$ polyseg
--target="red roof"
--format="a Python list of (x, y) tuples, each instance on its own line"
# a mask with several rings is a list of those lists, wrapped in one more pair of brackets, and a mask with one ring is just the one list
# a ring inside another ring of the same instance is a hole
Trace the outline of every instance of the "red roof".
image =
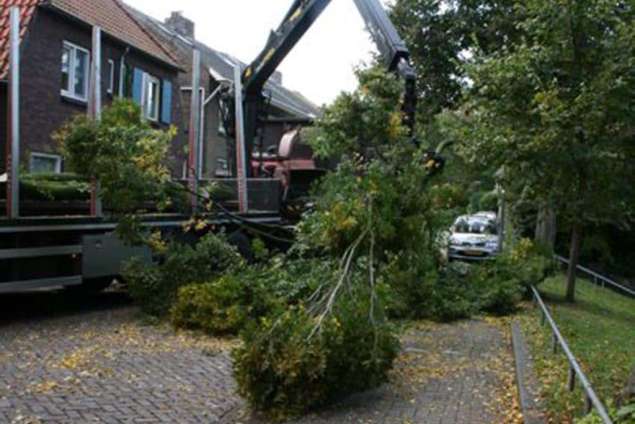
[(20, 6), (21, 37), (23, 36), (29, 23), (40, 0), (0, 0), (0, 79), (5, 79), (8, 70), (9, 62), (10, 23), (9, 20), (10, 6)]
[(160, 44), (143, 28), (118, 0), (0, 0), (0, 79), (4, 79), (8, 68), (9, 34), (9, 6), (21, 6), (21, 36), (23, 36), (38, 5), (50, 6), (91, 25), (99, 26), (105, 33), (162, 61), (175, 67), (178, 66), (168, 51)]

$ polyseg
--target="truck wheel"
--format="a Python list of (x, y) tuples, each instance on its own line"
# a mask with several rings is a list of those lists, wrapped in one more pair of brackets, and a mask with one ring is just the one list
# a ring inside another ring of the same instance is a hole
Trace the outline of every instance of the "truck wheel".
[(229, 235), (228, 239), (227, 239), (230, 244), (236, 247), (238, 251), (248, 263), (254, 263), (255, 259), (251, 246), (251, 242), (248, 236), (244, 233), (240, 231), (235, 231)]
[(109, 277), (103, 277), (105, 278), (89, 279), (85, 280), (81, 285), (75, 286), (71, 286), (67, 288), (70, 292), (80, 294), (95, 294), (101, 292), (110, 286), (115, 278)]

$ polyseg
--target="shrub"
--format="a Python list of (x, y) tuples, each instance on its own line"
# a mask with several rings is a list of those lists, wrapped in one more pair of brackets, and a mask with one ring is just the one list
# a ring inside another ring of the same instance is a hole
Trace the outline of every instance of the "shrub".
[(210, 282), (190, 285), (180, 288), (175, 302), (170, 314), (171, 321), (177, 327), (202, 330), (214, 334), (238, 333), (248, 319), (258, 319), (288, 305), (293, 305), (308, 297), (320, 283), (334, 271), (334, 265), (328, 261), (316, 259), (287, 260), (283, 257), (278, 257), (265, 264), (241, 267)]
[[(20, 177), (20, 189), (21, 197), (26, 200), (37, 201), (85, 201), (89, 199), (90, 195), (90, 185), (86, 179), (73, 173), (53, 174), (43, 173), (45, 174), (25, 174)], [(0, 184), (0, 199), (6, 199), (6, 184)]]
[(421, 319), (430, 317), (429, 303), (438, 277), (435, 264), (423, 255), (416, 252), (409, 251), (395, 256), (382, 271), (382, 282), (385, 287), (387, 311), (390, 317), (400, 319)]
[(472, 283), (469, 277), (469, 272), (454, 265), (448, 267), (440, 273), (435, 285), (434, 290), (429, 302), (430, 318), (444, 322), (462, 319), (469, 318), (478, 310), (476, 294)]
[(171, 322), (177, 327), (199, 330), (216, 335), (237, 334), (244, 326), (248, 319), (257, 319), (271, 313), (277, 308), (281, 308), (286, 300), (281, 296), (275, 296), (275, 291), (265, 285), (262, 280), (258, 280), (257, 275), (265, 270), (254, 267), (247, 270), (225, 275), (212, 282), (200, 284), (192, 284), (179, 289), (177, 297), (170, 314)]
[(243, 262), (236, 250), (226, 242), (223, 236), (215, 235), (210, 233), (201, 238), (196, 245), (192, 246), (176, 242), (172, 242), (167, 246), (165, 255), (159, 264), (148, 264), (138, 259), (134, 259), (125, 266), (123, 274), (128, 284), (130, 294), (140, 305), (143, 311), (151, 315), (161, 316), (167, 313), (175, 300), (179, 288), (192, 283), (201, 283), (212, 280), (230, 269), (238, 268)]
[(473, 283), (477, 292), (477, 308), (482, 311), (499, 315), (503, 315), (511, 313), (515, 311), (518, 303), (522, 297), (522, 288), (517, 278), (509, 275), (505, 272), (499, 274), (497, 266), (485, 266), (481, 269), (477, 270), (473, 273)]
[(529, 287), (533, 285), (538, 285), (555, 272), (556, 268), (549, 252), (545, 251), (528, 239), (522, 239), (509, 251), (497, 258), (493, 265), (497, 269), (497, 273), (510, 279), (516, 279), (519, 285), (523, 287), (528, 292)]
[(201, 284), (194, 284), (182, 287), (178, 291), (177, 297), (170, 314), (172, 323), (177, 327), (199, 330), (218, 335), (238, 332), (242, 327), (247, 317), (247, 307), (244, 303), (244, 286), (241, 281), (230, 276), (224, 276), (213, 282)]
[(239, 386), (239, 391), (253, 407), (264, 412), (273, 419), (281, 419), (301, 414), (349, 393), (375, 387), (387, 380), (387, 375), (398, 352), (399, 344), (389, 325), (384, 322), (373, 324), (368, 319), (368, 304), (348, 300), (338, 302), (337, 311), (324, 321), (320, 331), (314, 333), (316, 319), (301, 305), (292, 307), (277, 317), (267, 317), (248, 325), (242, 336), (244, 343), (233, 352), (235, 376)]

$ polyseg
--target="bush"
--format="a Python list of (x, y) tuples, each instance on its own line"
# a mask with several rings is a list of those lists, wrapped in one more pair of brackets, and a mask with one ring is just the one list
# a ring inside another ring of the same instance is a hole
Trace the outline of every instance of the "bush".
[(505, 273), (499, 273), (497, 266), (486, 266), (481, 269), (473, 273), (473, 282), (477, 291), (478, 310), (491, 313), (498, 315), (505, 315), (515, 311), (519, 302), (522, 297), (522, 288), (518, 279)]
[(494, 263), (498, 273), (499, 274), (509, 279), (516, 279), (519, 285), (529, 292), (529, 287), (533, 285), (537, 286), (556, 271), (556, 267), (549, 251), (545, 251), (528, 239), (521, 239), (512, 249), (499, 257)]
[(429, 301), (430, 318), (444, 322), (469, 318), (478, 310), (476, 293), (473, 283), (469, 277), (470, 272), (461, 268), (453, 263), (440, 273), (435, 285), (433, 293)]
[(513, 249), (491, 261), (474, 264), (453, 262), (438, 270), (432, 253), (407, 253), (399, 256), (388, 264), (382, 273), (388, 294), (387, 310), (391, 317), (403, 319), (431, 319), (444, 322), (471, 317), (475, 313), (484, 312), (502, 315), (515, 311), (518, 303), (529, 286), (539, 284), (553, 272), (554, 266), (550, 258), (528, 240), (521, 240)]
[(235, 376), (239, 386), (239, 393), (246, 398), (253, 407), (264, 412), (273, 419), (281, 419), (301, 414), (350, 393), (375, 387), (386, 381), (388, 372), (399, 349), (399, 343), (388, 324), (380, 322), (373, 325), (369, 322), (368, 305), (362, 302), (349, 300), (338, 302), (337, 311), (324, 321), (320, 331), (313, 333), (317, 320), (301, 305), (292, 307), (279, 316), (263, 318), (259, 322), (248, 325), (242, 336), (244, 343), (233, 352)]
[(199, 330), (218, 335), (238, 332), (242, 327), (247, 317), (247, 307), (244, 303), (244, 285), (237, 279), (226, 275), (211, 283), (195, 284), (182, 287), (178, 290), (177, 299), (171, 310), (170, 316), (173, 324), (177, 327)]
[(430, 318), (429, 306), (431, 297), (438, 279), (438, 274), (433, 259), (417, 252), (408, 251), (396, 256), (388, 264), (382, 271), (382, 283), (385, 288), (387, 312), (391, 318), (402, 319), (415, 319)]
[(170, 314), (171, 322), (177, 327), (198, 330), (217, 335), (236, 334), (243, 328), (248, 319), (257, 319), (267, 314), (271, 314), (277, 308), (281, 308), (285, 300), (279, 296), (275, 296), (270, 289), (257, 279), (250, 280), (249, 276), (255, 276), (254, 268), (249, 270), (225, 275), (212, 282), (200, 284), (193, 284), (180, 288), (175, 302)]
[[(57, 174), (52, 174), (45, 173), (41, 174), (25, 174), (20, 177), (20, 191), (22, 199), (33, 201), (87, 201), (90, 196), (90, 185), (86, 179), (78, 175), (69, 173)], [(0, 184), (0, 199), (6, 199), (6, 184)]]
[(140, 305), (143, 311), (151, 315), (162, 316), (166, 314), (174, 302), (179, 288), (190, 284), (211, 281), (228, 270), (240, 267), (243, 263), (242, 259), (235, 249), (226, 242), (223, 236), (215, 235), (210, 233), (201, 238), (197, 244), (192, 246), (175, 242), (171, 242), (166, 248), (166, 252), (161, 262), (157, 264), (148, 264), (139, 259), (133, 259), (125, 266), (123, 275), (128, 284), (130, 294)]
[(236, 334), (242, 329), (247, 320), (256, 319), (271, 314), (287, 305), (294, 305), (307, 298), (323, 280), (335, 270), (333, 264), (328, 261), (315, 259), (287, 260), (283, 257), (278, 257), (265, 264), (243, 267), (210, 282), (190, 285), (180, 288), (175, 302), (170, 314), (171, 321), (177, 327), (202, 330), (212, 334)]

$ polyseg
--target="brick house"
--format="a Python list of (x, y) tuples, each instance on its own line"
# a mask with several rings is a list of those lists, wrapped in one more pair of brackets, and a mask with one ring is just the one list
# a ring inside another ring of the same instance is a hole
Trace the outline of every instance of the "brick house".
[[(201, 82), (200, 89), (203, 98), (210, 96), (222, 81), (234, 81), (233, 69), (235, 64), (245, 67), (246, 65), (230, 55), (216, 50), (195, 39), (195, 24), (177, 12), (173, 13), (163, 23), (133, 8), (126, 6), (130, 12), (144, 28), (163, 44), (178, 61), (179, 66), (185, 71), (179, 75), (179, 85), (181, 89), (178, 94), (183, 109), (181, 130), (186, 134), (189, 123), (189, 114), (192, 79), (192, 64), (193, 50), (197, 49), (201, 54)], [(282, 84), (282, 75), (277, 71), (265, 86), (265, 96), (271, 100), (266, 123), (263, 127), (263, 139), (264, 150), (271, 146), (277, 146), (285, 132), (295, 126), (308, 124), (320, 114), (319, 108), (298, 93), (287, 89)], [(217, 99), (214, 99), (204, 106), (202, 118), (201, 150), (201, 161), (199, 165), (199, 174), (204, 178), (230, 176), (235, 160), (235, 142), (226, 136)]]
[[(97, 26), (102, 29), (101, 86), (103, 104), (107, 105), (116, 96), (131, 97), (142, 106), (144, 116), (158, 128), (180, 123), (182, 111), (178, 96), (172, 94), (176, 90), (180, 68), (176, 59), (135, 18), (119, 0), (0, 0), (0, 175), (5, 168), (5, 147), (7, 140), (7, 89), (9, 38), (9, 7), (19, 5), (21, 13), (21, 66), (20, 71), (21, 165), (31, 172), (64, 172), (63, 158), (57, 153), (51, 134), (75, 114), (87, 112), (92, 40), (92, 27)], [(179, 164), (183, 161), (185, 140), (180, 136), (174, 139), (170, 163)], [(180, 175), (180, 165), (173, 165), (173, 173)]]

